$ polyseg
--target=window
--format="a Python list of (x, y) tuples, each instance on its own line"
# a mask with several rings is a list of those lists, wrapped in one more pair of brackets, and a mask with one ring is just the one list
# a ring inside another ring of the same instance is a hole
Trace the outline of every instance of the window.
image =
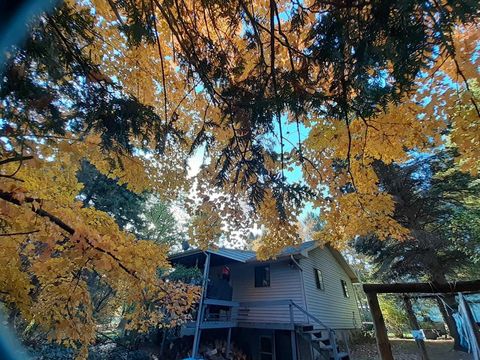
[(269, 264), (264, 266), (259, 266), (255, 267), (255, 287), (269, 287), (270, 285), (270, 268)]
[(317, 289), (324, 290), (325, 290), (324, 285), (323, 277), (322, 272), (321, 270), (317, 269), (314, 268), (314, 273), (316, 284)]
[(260, 336), (260, 360), (273, 360), (273, 338), (270, 336)]
[(345, 298), (349, 298), (349, 294), (348, 290), (347, 283), (345, 280), (341, 280), (341, 284), (343, 291), (344, 296)]

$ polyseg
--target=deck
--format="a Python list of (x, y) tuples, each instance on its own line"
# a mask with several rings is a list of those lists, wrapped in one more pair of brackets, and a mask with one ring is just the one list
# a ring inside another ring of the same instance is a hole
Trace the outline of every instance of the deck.
[[(238, 327), (239, 328), (273, 329), (278, 330), (294, 330), (299, 327), (303, 327), (307, 325), (303, 316), (297, 319), (295, 317), (295, 308), (301, 309), (295, 303), (290, 300), (260, 301), (244, 302), (239, 302), (206, 298), (204, 300), (205, 309), (204, 318), (200, 323), (199, 328), (203, 330), (206, 329), (225, 329)], [(274, 320), (266, 322), (249, 321), (248, 313), (253, 309), (268, 309), (273, 307), (285, 307), (285, 311), (289, 312), (289, 321)], [(194, 335), (196, 323), (195, 320), (184, 324), (182, 328), (181, 335), (185, 336)]]

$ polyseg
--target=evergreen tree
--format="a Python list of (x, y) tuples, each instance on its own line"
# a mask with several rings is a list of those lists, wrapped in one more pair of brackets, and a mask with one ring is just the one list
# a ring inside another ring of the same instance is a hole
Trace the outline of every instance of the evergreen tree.
[[(385, 281), (428, 281), (440, 283), (462, 279), (478, 266), (478, 257), (471, 255), (479, 250), (480, 242), (479, 193), (480, 185), (478, 180), (467, 174), (459, 172), (453, 165), (453, 156), (447, 151), (426, 158), (421, 158), (405, 166), (376, 164), (376, 171), (379, 177), (381, 186), (395, 198), (395, 205), (394, 219), (410, 230), (410, 237), (402, 241), (392, 238), (382, 241), (374, 236), (360, 237), (354, 243), (355, 249), (362, 254), (369, 255), (375, 266), (374, 277)], [(439, 306), (452, 335), (458, 348), (458, 339), (452, 314), (455, 303), (454, 297), (446, 296), (447, 307), (439, 299)]]
[(86, 207), (92, 206), (110, 214), (121, 228), (136, 233), (140, 231), (146, 226), (145, 221), (142, 217), (142, 213), (145, 201), (143, 196), (128, 190), (125, 184), (121, 185), (114, 179), (108, 177), (100, 172), (91, 164), (87, 161), (83, 161), (80, 169), (77, 174), (78, 179), (84, 186), (82, 190), (79, 194), (79, 197), (83, 202)]
[(100, 172), (91, 164), (87, 161), (83, 161), (80, 169), (77, 174), (78, 179), (84, 186), (78, 195), (86, 207), (92, 206), (99, 210), (106, 212), (112, 216), (121, 228), (136, 235), (140, 239), (151, 240), (161, 244), (171, 245), (178, 244), (182, 241), (183, 237), (175, 219), (168, 205), (153, 194), (148, 193), (138, 194), (131, 191), (127, 188), (125, 184), (119, 184), (117, 180), (108, 177)]

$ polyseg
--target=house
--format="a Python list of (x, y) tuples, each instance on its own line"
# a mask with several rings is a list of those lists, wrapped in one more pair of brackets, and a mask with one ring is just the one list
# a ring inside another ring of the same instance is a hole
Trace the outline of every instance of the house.
[(351, 331), (362, 326), (353, 284), (358, 281), (356, 274), (338, 251), (328, 246), (321, 247), (314, 241), (302, 243), (299, 247), (290, 247), (283, 250), (276, 259), (261, 261), (257, 259), (255, 252), (251, 251), (221, 248), (215, 250), (203, 251), (196, 249), (188, 250), (171, 256), (170, 260), (173, 265), (196, 266), (204, 270), (203, 296), (200, 302), (196, 322), (187, 323), (182, 330), (182, 335), (194, 335), (193, 358), (197, 357), (200, 338), (210, 331), (221, 329), (228, 334), (228, 344), (231, 338), (239, 345), (250, 350), (248, 355), (254, 360), (327, 359), (348, 359), (348, 336)]

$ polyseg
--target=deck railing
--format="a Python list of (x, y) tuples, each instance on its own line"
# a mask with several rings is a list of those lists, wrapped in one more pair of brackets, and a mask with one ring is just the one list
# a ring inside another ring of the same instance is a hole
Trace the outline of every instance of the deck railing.
[[(203, 318), (200, 324), (200, 329), (225, 328), (233, 327), (237, 326), (239, 302), (224, 300), (205, 298), (203, 302), (204, 308), (203, 314)], [(221, 307), (225, 309), (212, 312), (212, 307)]]
[(241, 312), (242, 309), (263, 308), (269, 308), (283, 306), (288, 307), (289, 322), (293, 327), (295, 324), (306, 323), (303, 319), (296, 318), (295, 313), (295, 309), (304, 315), (307, 319), (311, 319), (315, 323), (325, 330), (331, 330), (328, 326), (312, 314), (303, 308), (293, 301), (288, 299), (283, 300), (261, 301), (256, 301), (240, 302), (239, 308)]
[[(286, 311), (288, 308), (288, 320), (285, 322), (290, 325), (292, 329), (299, 324), (305, 325), (305, 318), (310, 320), (308, 323), (312, 322), (317, 325), (324, 331), (333, 332), (327, 325), (315, 316), (293, 301), (288, 299), (282, 300), (240, 302), (205, 298), (204, 301), (205, 309), (203, 321), (201, 323), (201, 328), (230, 327), (236, 327), (238, 323), (248, 319), (248, 315), (242, 314), (242, 312), (262, 308), (278, 308), (285, 307)], [(211, 306), (227, 308), (216, 312), (210, 312)], [(302, 319), (298, 319), (298, 313), (303, 314)]]

